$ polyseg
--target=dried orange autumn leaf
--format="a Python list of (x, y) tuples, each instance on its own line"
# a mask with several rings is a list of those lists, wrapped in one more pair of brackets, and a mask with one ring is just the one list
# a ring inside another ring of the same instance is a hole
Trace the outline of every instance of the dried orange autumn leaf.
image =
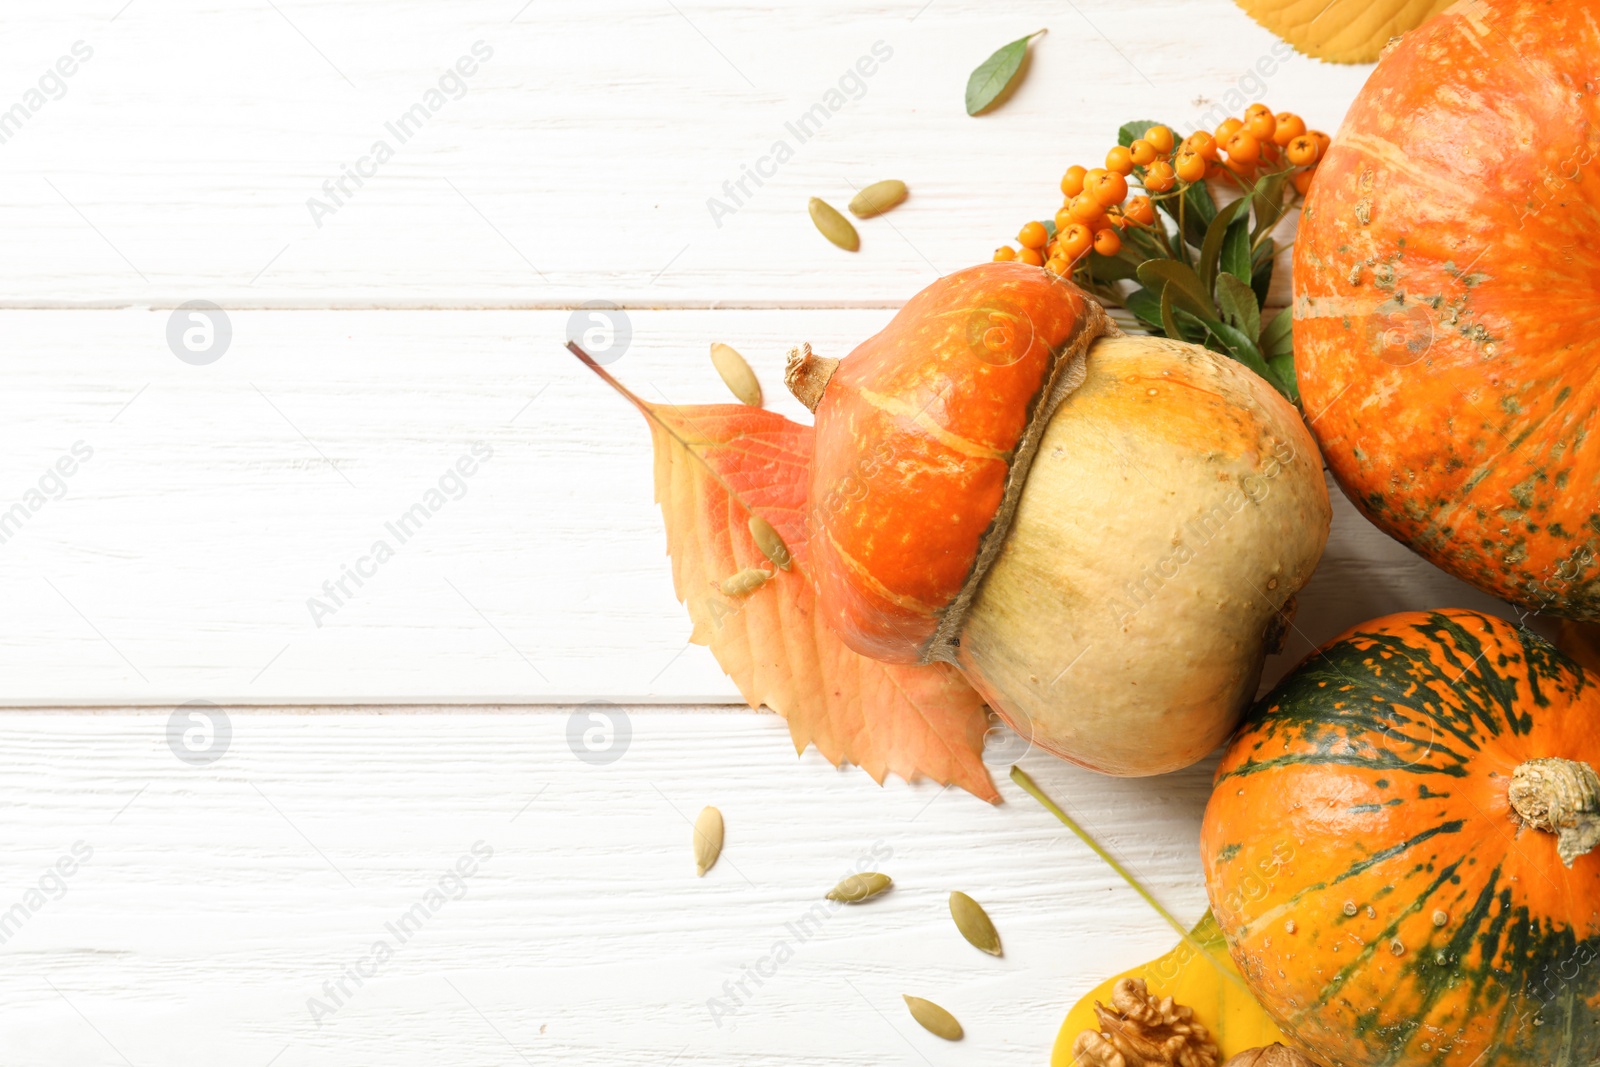
[(1221, 1063), (1241, 1052), (1286, 1040), (1244, 984), (1230, 956), (1222, 933), (1209, 910), (1186, 939), (1165, 955), (1110, 978), (1082, 998), (1069, 1013), (1060, 1030), (1052, 1054), (1052, 1067), (1070, 1067), (1077, 1062), (1072, 1047), (1083, 1030), (1098, 1029), (1095, 1002), (1111, 1005), (1113, 987), (1123, 977), (1143, 979), (1152, 995), (1171, 998), (1178, 1004), (1192, 1008), (1195, 1020), (1205, 1027), (1222, 1052)]
[[(742, 405), (669, 406), (644, 403), (574, 346), (568, 347), (646, 416), (654, 444), (656, 498), (663, 511), (676, 593), (691, 612), (693, 641), (707, 646), (753, 708), (764, 704), (786, 718), (797, 752), (813, 743), (831, 763), (852, 762), (881, 783), (889, 772), (909, 779), (922, 775), (996, 803), (1000, 797), (980, 757), (987, 722), (980, 698), (952, 666), (905, 667), (880, 663), (849, 650), (815, 610), (813, 587), (808, 576), (806, 501), (812, 429), (771, 412)], [(749, 530), (751, 515), (767, 520), (786, 544), (795, 561), (787, 571), (772, 565)], [(746, 596), (729, 596), (720, 589), (721, 580), (750, 568), (766, 569), (772, 576)]]
[(1386, 43), (1448, 7), (1452, 0), (1285, 0), (1238, 0), (1239, 5), (1255, 20), (1307, 55), (1336, 63), (1363, 63), (1376, 61)]

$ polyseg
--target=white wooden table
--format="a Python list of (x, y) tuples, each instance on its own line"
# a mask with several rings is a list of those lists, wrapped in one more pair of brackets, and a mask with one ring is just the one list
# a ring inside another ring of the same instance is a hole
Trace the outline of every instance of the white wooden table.
[[(791, 748), (781, 720), (743, 708), (672, 595), (643, 424), (560, 349), (576, 309), (593, 300), (623, 307), (632, 341), (611, 368), (649, 397), (684, 402), (724, 399), (704, 352), (711, 339), (731, 342), (754, 362), (775, 407), (800, 416), (780, 386), (781, 353), (800, 340), (839, 356), (938, 274), (984, 258), (1025, 219), (1053, 210), (1061, 169), (1100, 156), (1123, 120), (1156, 117), (1187, 128), (1217, 106), (1265, 98), (1331, 131), (1366, 73), (1290, 57), (1226, 0), (985, 4), (954, 0), (754, 6), (716, 0), (329, 0), (67, 0), (10, 7), (0, 24), (0, 574), (7, 610), (0, 617), (0, 732), (0, 1064), (1042, 1064), (1066, 1005), (1110, 973), (1168, 948), (1173, 937), (1117, 878), (1006, 780), (1002, 808), (923, 784), (882, 787)], [(1209, 769), (1143, 782), (1107, 781), (1033, 754), (1022, 762), (1184, 917), (1204, 910), (1194, 845)], [(1401, 607), (1493, 606), (1374, 532), (1340, 498), (1328, 557), (1303, 602), (1286, 663), (1350, 624)], [(886, 176), (906, 179), (914, 194), (848, 257), (814, 234), (803, 207)], [(1025, 84), (1003, 110), (974, 121), (960, 107), (966, 74), (996, 46), (1046, 25)], [(897, 891), (798, 940), (790, 928), (859, 861), (894, 874)], [(993, 961), (960, 942), (943, 909), (953, 887), (988, 904), (1008, 951)], [(183, 361), (167, 340), (192, 300), (220, 305), (229, 338)], [(727, 815), (725, 859), (702, 881), (692, 873), (688, 819), (710, 802)], [(899, 1005), (902, 991), (938, 999), (967, 1023), (968, 1041), (949, 1047), (916, 1030)], [(609, 762), (580, 759), (568, 736), (594, 702), (630, 731)], [(382, 565), (360, 563), (386, 526), (438, 490), (428, 521)], [(170, 743), (196, 707), (226, 733)], [(442, 900), (398, 939), (388, 927), (442, 885)], [(787, 126), (821, 102), (827, 117), (802, 144)], [(732, 203), (726, 190), (751, 168), (772, 173)], [(829, 91), (876, 49), (874, 72)], [(330, 600), (348, 566), (371, 572)]]

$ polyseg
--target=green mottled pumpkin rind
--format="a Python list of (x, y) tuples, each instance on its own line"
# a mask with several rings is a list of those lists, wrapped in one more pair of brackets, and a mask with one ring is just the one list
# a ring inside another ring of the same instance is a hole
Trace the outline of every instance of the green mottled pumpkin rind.
[[(1571, 871), (1552, 864), (1551, 839), (1494, 809), (1484, 784), (1528, 757), (1527, 748), (1564, 734), (1551, 721), (1564, 714), (1595, 721), (1597, 688), (1572, 661), (1538, 636), (1474, 612), (1400, 615), (1351, 632), (1314, 655), (1253, 708), (1220, 767), (1202, 845), (1212, 900), (1242, 971), (1284, 1030), (1335, 1067), (1588, 1065), (1600, 1058), (1600, 856), (1583, 856)], [(1303, 805), (1342, 777), (1351, 782), (1351, 804), (1303, 814)], [(1528, 894), (1542, 890), (1531, 878), (1564, 884), (1573, 904), (1564, 911)], [(1310, 838), (1307, 822), (1336, 820), (1343, 834)], [(1362, 821), (1399, 839), (1361, 838)], [(1588, 757), (1594, 759), (1593, 731), (1581, 731)], [(1443, 928), (1432, 923), (1435, 910), (1449, 915)], [(1295, 983), (1315, 965), (1325, 972)]]

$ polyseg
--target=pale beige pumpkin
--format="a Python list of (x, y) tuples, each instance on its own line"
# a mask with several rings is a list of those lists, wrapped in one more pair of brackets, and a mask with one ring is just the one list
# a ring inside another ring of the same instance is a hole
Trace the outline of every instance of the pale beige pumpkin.
[(1234, 361), (1202, 348), (1159, 337), (1103, 337), (1088, 350), (1086, 379), (1055, 411), (1044, 434), (1003, 547), (985, 576), (963, 624), (955, 659), (978, 690), (1022, 735), (1065, 759), (1115, 775), (1153, 775), (1191, 765), (1225, 740), (1256, 691), (1269, 637), (1280, 611), (1309, 578), (1325, 545), (1331, 513), (1318, 453), (1297, 412), (1272, 387)]

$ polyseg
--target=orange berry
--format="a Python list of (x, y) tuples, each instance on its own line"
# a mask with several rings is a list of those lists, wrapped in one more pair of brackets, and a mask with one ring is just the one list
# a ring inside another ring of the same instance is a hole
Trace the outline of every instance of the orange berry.
[(1146, 169), (1143, 182), (1145, 188), (1152, 192), (1164, 192), (1172, 188), (1175, 183), (1175, 172), (1172, 164), (1164, 160), (1157, 160)]
[(1041, 222), (1031, 221), (1023, 225), (1016, 238), (1026, 249), (1038, 250), (1043, 248), (1048, 240), (1048, 232)]
[(1092, 189), (1103, 177), (1108, 172), (1103, 168), (1092, 168), (1085, 174), (1084, 187), (1085, 191)]
[(1151, 145), (1159, 155), (1165, 155), (1173, 151), (1175, 140), (1171, 129), (1163, 125), (1158, 125), (1152, 127), (1145, 132), (1142, 139)]
[(1045, 261), (1043, 256), (1039, 250), (1031, 248), (1025, 248), (1019, 253), (1018, 257), (1022, 262), (1032, 266), (1038, 267), (1043, 266)]
[(1202, 180), (1205, 176), (1207, 161), (1199, 155), (1189, 150), (1180, 150), (1175, 159), (1174, 168), (1176, 176), (1182, 181), (1191, 183)]
[(1245, 109), (1244, 116), (1246, 122), (1260, 115), (1271, 114), (1271, 109), (1263, 103), (1258, 102), (1250, 105)]
[(1191, 135), (1183, 142), (1184, 147), (1203, 158), (1210, 160), (1216, 159), (1218, 154), (1218, 141), (1208, 133), (1201, 131)]
[(1074, 218), (1083, 222), (1090, 222), (1104, 214), (1105, 206), (1091, 192), (1087, 191), (1072, 200), (1069, 210)]
[(1301, 117), (1291, 112), (1279, 112), (1275, 119), (1275, 130), (1272, 136), (1273, 142), (1281, 147), (1287, 145), (1306, 132), (1305, 124)]
[(1093, 244), (1093, 233), (1088, 226), (1081, 223), (1074, 223), (1062, 231), (1059, 242), (1061, 255), (1070, 260), (1074, 260), (1083, 255)]
[(1068, 168), (1061, 180), (1060, 187), (1063, 194), (1069, 198), (1076, 196), (1082, 191), (1086, 172), (1085, 168), (1075, 165)]
[(1076, 220), (1072, 215), (1069, 207), (1065, 206), (1055, 213), (1054, 219), (1058, 233)]
[(1249, 116), (1246, 120), (1243, 127), (1260, 141), (1271, 141), (1276, 131), (1277, 125), (1277, 120), (1271, 112), (1264, 110)]
[(1070, 271), (1070, 265), (1065, 259), (1057, 257), (1053, 257), (1045, 262), (1045, 268), (1052, 273), (1059, 276), (1064, 276)]
[(1214, 130), (1214, 140), (1219, 145), (1225, 145), (1231, 136), (1240, 129), (1244, 127), (1244, 123), (1236, 118), (1227, 118)]
[(1249, 165), (1258, 161), (1261, 154), (1261, 143), (1254, 134), (1246, 130), (1238, 130), (1224, 145), (1230, 164)]
[(1315, 139), (1319, 148), (1319, 160), (1326, 154), (1331, 144), (1331, 138), (1325, 132), (1318, 130), (1309, 130), (1308, 135)]
[(1017, 257), (1016, 251), (1007, 244), (996, 249), (993, 257), (995, 262), (1007, 262), (1014, 261)]
[(1120, 203), (1127, 197), (1128, 186), (1125, 177), (1116, 171), (1106, 171), (1101, 173), (1100, 180), (1086, 183), (1085, 193), (1107, 208)]
[(1285, 154), (1290, 163), (1299, 166), (1311, 165), (1319, 159), (1320, 149), (1315, 139), (1306, 135), (1300, 135), (1289, 141), (1285, 149)]
[(1106, 169), (1111, 172), (1125, 176), (1133, 172), (1134, 162), (1130, 148), (1119, 145), (1109, 150), (1106, 155)]
[(1157, 158), (1158, 154), (1156, 150), (1149, 142), (1142, 139), (1136, 139), (1129, 145), (1129, 151), (1132, 162), (1139, 166), (1147, 166)]
[(1291, 180), (1294, 188), (1301, 196), (1306, 194), (1311, 184), (1315, 171), (1315, 166), (1307, 169), (1295, 172)]
[(1155, 222), (1155, 211), (1154, 206), (1148, 196), (1139, 196), (1130, 199), (1124, 209), (1124, 215), (1131, 223), (1147, 227)]
[(1095, 251), (1104, 256), (1114, 256), (1120, 251), (1122, 244), (1121, 238), (1114, 229), (1104, 229), (1095, 234), (1093, 244)]

